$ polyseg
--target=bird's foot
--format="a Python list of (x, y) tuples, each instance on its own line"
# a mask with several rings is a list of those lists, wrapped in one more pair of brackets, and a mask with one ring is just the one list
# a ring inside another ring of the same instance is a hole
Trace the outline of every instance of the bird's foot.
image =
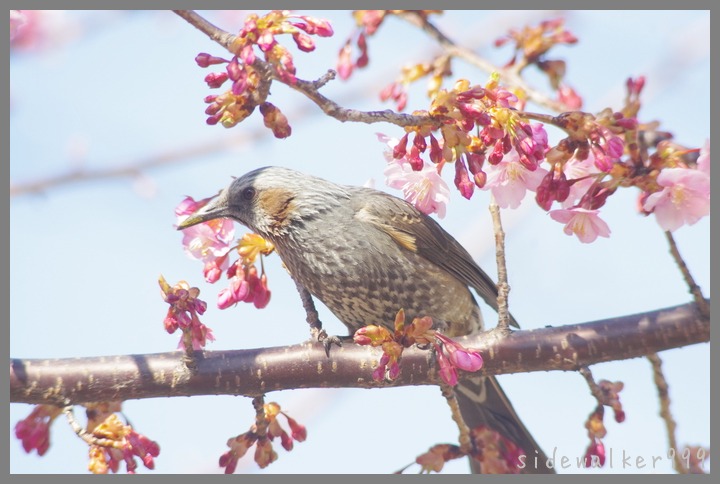
[(328, 335), (324, 329), (318, 329), (313, 328), (312, 332), (314, 333), (314, 336), (318, 342), (322, 343), (324, 347), (326, 355), (329, 357), (330, 349), (333, 344), (339, 347), (343, 346), (342, 345), (342, 338), (336, 335)]

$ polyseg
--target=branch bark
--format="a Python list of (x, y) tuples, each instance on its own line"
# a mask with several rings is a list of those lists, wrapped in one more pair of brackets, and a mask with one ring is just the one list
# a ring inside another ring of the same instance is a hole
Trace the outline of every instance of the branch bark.
[[(212, 395), (223, 394), (257, 396), (271, 391), (304, 388), (376, 387), (440, 384), (432, 351), (410, 348), (403, 355), (401, 376), (393, 382), (375, 383), (371, 375), (381, 355), (380, 350), (349, 344), (332, 350), (328, 359), (322, 346), (314, 341), (286, 347), (198, 353), (194, 371), (182, 364), (184, 353), (180, 351), (156, 354), (57, 359), (10, 359), (10, 402), (65, 405), (86, 402), (137, 399), (171, 396)], [(582, 366), (643, 356), (665, 350), (710, 341), (710, 322), (693, 303), (648, 312), (587, 323), (512, 332), (504, 337), (493, 331), (457, 339), (465, 346), (479, 348), (485, 361), (483, 371), (486, 375), (552, 370), (575, 371)]]

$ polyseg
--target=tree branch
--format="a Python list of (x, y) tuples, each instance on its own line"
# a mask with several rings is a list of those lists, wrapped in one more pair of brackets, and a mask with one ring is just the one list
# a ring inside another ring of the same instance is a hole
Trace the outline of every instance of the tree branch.
[(314, 87), (316, 83), (297, 79), (296, 84), (288, 84), (289, 87), (303, 94), (320, 107), (324, 113), (342, 122), (361, 122), (369, 124), (384, 122), (394, 124), (402, 127), (413, 126), (432, 125), (439, 128), (440, 122), (429, 115), (413, 115), (401, 113), (397, 113), (390, 109), (378, 111), (361, 111), (343, 107), (323, 95)]
[[(372, 373), (381, 355), (379, 350), (352, 344), (333, 349), (328, 359), (321, 344), (313, 341), (286, 347), (208, 352), (198, 355), (196, 368), (192, 371), (182, 365), (182, 351), (157, 354), (39, 360), (10, 359), (10, 402), (57, 404), (61, 406), (84, 402), (152, 398), (162, 396), (212, 395), (221, 394), (256, 396), (272, 391), (302, 388), (377, 387), (440, 384), (432, 351), (410, 348), (403, 354), (401, 375), (395, 382), (373, 382)], [(551, 370), (573, 371), (588, 365), (643, 356), (660, 351), (710, 341), (710, 320), (703, 317), (694, 303), (659, 310), (581, 324), (512, 332), (506, 337), (499, 337), (496, 331), (457, 339), (468, 347), (474, 347), (483, 353), (483, 372), (488, 375)]]
[[(329, 71), (326, 75), (315, 81), (308, 81), (297, 78), (294, 83), (287, 82), (279, 77), (270, 64), (256, 58), (254, 65), (272, 74), (274, 79), (303, 94), (317, 105), (328, 115), (343, 122), (350, 121), (355, 122), (374, 123), (385, 122), (401, 126), (418, 126), (431, 124), (438, 127), (440, 122), (428, 115), (412, 115), (395, 112), (389, 109), (381, 111), (360, 111), (343, 107), (320, 93), (319, 89), (329, 82), (335, 75), (334, 71)], [(179, 10), (174, 10), (175, 13), (197, 28), (211, 39), (227, 49), (232, 53), (231, 47), (235, 36), (212, 24), (193, 11)]]
[(710, 316), (710, 312), (709, 305), (705, 304), (705, 300), (700, 287), (695, 281), (687, 265), (679, 252), (679, 250), (672, 234), (673, 233), (669, 231), (664, 232), (670, 248), (670, 253), (678, 266), (688, 287), (703, 315), (709, 318)]
[(681, 474), (688, 474), (687, 466), (683, 464), (676, 438), (676, 423), (670, 410), (669, 386), (662, 370), (662, 361), (656, 353), (646, 355), (652, 366), (654, 381), (658, 392), (658, 396), (660, 403), (660, 415), (665, 424), (668, 438), (668, 449), (674, 449), (673, 458), (676, 471)]
[(174, 10), (172, 11), (202, 32), (215, 42), (216, 42), (228, 50), (231, 50), (231, 44), (235, 41), (236, 36), (219, 28), (192, 10)]

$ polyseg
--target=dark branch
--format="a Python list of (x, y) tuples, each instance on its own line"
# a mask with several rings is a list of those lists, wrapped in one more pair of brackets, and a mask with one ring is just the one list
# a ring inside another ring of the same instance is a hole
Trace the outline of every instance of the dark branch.
[(693, 296), (696, 303), (702, 312), (702, 314), (709, 318), (710, 316), (710, 311), (709, 307), (706, 303), (700, 287), (695, 281), (687, 265), (679, 252), (679, 250), (672, 234), (673, 233), (669, 231), (664, 232), (670, 248), (670, 253), (678, 266), (688, 286), (690, 292)]
[(206, 35), (212, 40), (223, 46), (226, 50), (231, 50), (232, 44), (236, 38), (236, 36), (225, 31), (214, 25), (192, 10), (174, 10), (172, 11), (195, 27)]
[[(409, 348), (403, 355), (401, 376), (398, 380), (381, 384), (374, 382), (371, 375), (381, 355), (380, 351), (351, 344), (333, 350), (328, 358), (321, 343), (308, 342), (287, 347), (209, 352), (198, 356), (196, 368), (191, 372), (182, 363), (183, 353), (179, 351), (159, 354), (41, 360), (11, 359), (10, 374), (11, 402), (67, 404), (86, 402), (151, 398), (155, 397), (226, 394), (256, 396), (270, 391), (303, 388), (364, 387), (424, 385), (440, 383), (431, 351)], [(485, 363), (483, 370), (488, 375), (520, 372), (557, 370), (572, 371), (591, 364), (638, 357), (669, 349), (710, 341), (710, 324), (693, 303), (654, 311), (588, 323), (514, 332), (503, 338), (494, 332), (459, 338), (463, 344), (481, 350)]]

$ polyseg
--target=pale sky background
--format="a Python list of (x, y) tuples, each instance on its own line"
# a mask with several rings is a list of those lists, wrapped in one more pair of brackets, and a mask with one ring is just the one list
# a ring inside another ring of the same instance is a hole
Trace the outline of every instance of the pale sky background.
[[(319, 114), (319, 109), (284, 86), (273, 86), (272, 101), (289, 116), (294, 133), (288, 140), (274, 140), (257, 113), (234, 129), (206, 126), (202, 98), (210, 93), (193, 59), (199, 51), (226, 56), (222, 49), (171, 12), (67, 12), (57, 19), (73, 33), (35, 51), (14, 51), (10, 60), (10, 182), (19, 185), (75, 169), (99, 169), (130, 164), (168, 152), (188, 151), (204, 144), (218, 148), (176, 164), (143, 172), (138, 179), (119, 178), (53, 187), (39, 194), (12, 197), (10, 212), (10, 356), (40, 358), (165, 352), (175, 349), (179, 335), (168, 335), (161, 325), (167, 306), (161, 299), (156, 277), (162, 273), (172, 284), (182, 278), (199, 287), (210, 306), (204, 318), (217, 337), (209, 351), (294, 344), (308, 338), (304, 312), (291, 281), (274, 255), (265, 261), (273, 300), (262, 312), (247, 303), (222, 312), (214, 304), (222, 283), (205, 284), (200, 264), (183, 253), (173, 211), (185, 194), (198, 198), (213, 194), (233, 177), (268, 163), (294, 168), (342, 183), (361, 185), (371, 178), (383, 189), (385, 163), (376, 131), (399, 137), (403, 129), (387, 125), (343, 124)], [(491, 42), (511, 27), (563, 15), (580, 43), (555, 49), (550, 57), (568, 61), (567, 81), (582, 93), (587, 111), (621, 107), (626, 77), (647, 75), (641, 120), (658, 120), (685, 146), (700, 147), (710, 134), (709, 11), (471, 12), (453, 11), (432, 18), (448, 35), (500, 65), (509, 58), (509, 48), (494, 49)], [(612, 197), (602, 213), (613, 234), (588, 246), (569, 236), (528, 198), (517, 211), (504, 211), (512, 312), (524, 329), (588, 321), (685, 303), (691, 301), (658, 223), (635, 212), (637, 190), (624, 190)], [(287, 473), (390, 473), (409, 463), (435, 443), (456, 441), (457, 431), (437, 387), (376, 390), (298, 390), (267, 395), (308, 428), (308, 440), (287, 453), (277, 444), (279, 460), (261, 472), (248, 454), (239, 464), (238, 472)], [(247, 430), (254, 416), (249, 398), (207, 397), (126, 401), (124, 411), (138, 430), (161, 444), (157, 473), (216, 473), (227, 439)], [(582, 457), (589, 442), (583, 424), (596, 404), (579, 374), (554, 372), (500, 376), (500, 381), (523, 419), (548, 455)], [(663, 458), (656, 469), (621, 468), (621, 452), (647, 459), (667, 455), (667, 443), (648, 361), (637, 359), (591, 367), (597, 379), (622, 380), (626, 422), (616, 425), (608, 411), (606, 446), (616, 457), (614, 468), (588, 472), (669, 472), (669, 459)], [(401, 64), (426, 60), (438, 50), (427, 37), (393, 17), (369, 41), (370, 66), (345, 82), (334, 80), (322, 91), (346, 106), (361, 109), (384, 109), (376, 93), (395, 78)], [(662, 353), (680, 444), (709, 445), (709, 344)], [(487, 192), (477, 192), (470, 202), (460, 198), (455, 189), (443, 224), (491, 275), (496, 273)], [(10, 473), (86, 473), (87, 447), (60, 418), (53, 427), (51, 448), (43, 458), (25, 454), (15, 436), (10, 436)], [(335, 65), (337, 53), (354, 25), (349, 11), (303, 12), (332, 20), (335, 36), (317, 40), (317, 51), (295, 56), (299, 77), (313, 80)], [(675, 233), (682, 254), (705, 294), (710, 296), (710, 226), (708, 218)], [(483, 85), (488, 75), (455, 60), (453, 74)], [(208, 16), (226, 29), (238, 30), (243, 14)], [(409, 110), (427, 107), (424, 82), (411, 91)], [(320, 314), (329, 333), (345, 334), (345, 328), (323, 307)], [(13, 403), (9, 411), (11, 429), (32, 407)], [(451, 462), (445, 472), (467, 472), (466, 460)], [(529, 82), (542, 90), (549, 88), (542, 76), (528, 75)], [(493, 321), (496, 315), (485, 307), (486, 320)]]

